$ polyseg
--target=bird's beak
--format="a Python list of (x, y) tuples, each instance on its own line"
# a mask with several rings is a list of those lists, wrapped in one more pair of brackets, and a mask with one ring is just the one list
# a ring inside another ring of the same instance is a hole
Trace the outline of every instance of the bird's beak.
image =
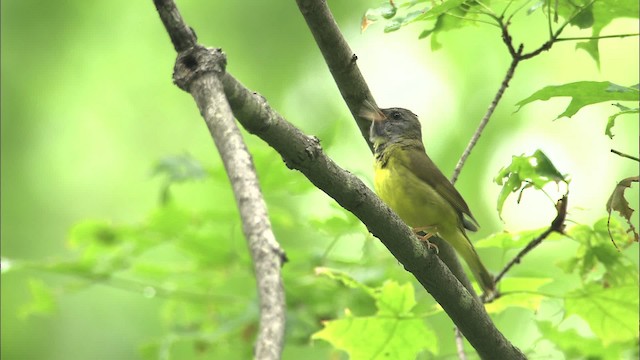
[(387, 119), (386, 115), (381, 111), (379, 107), (373, 103), (366, 99), (363, 104), (362, 108), (360, 112), (360, 116), (372, 122), (370, 128), (369, 139), (372, 143), (376, 143), (376, 139), (380, 138), (383, 134), (384, 121)]
[(372, 102), (367, 99), (365, 99), (362, 107), (360, 111), (360, 116), (363, 118), (373, 122), (377, 122), (382, 121), (386, 119), (386, 117), (375, 103)]

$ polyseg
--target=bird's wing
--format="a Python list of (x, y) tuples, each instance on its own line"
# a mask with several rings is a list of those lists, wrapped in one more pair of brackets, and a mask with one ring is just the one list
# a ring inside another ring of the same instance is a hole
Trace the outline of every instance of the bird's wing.
[[(471, 212), (467, 204), (460, 194), (440, 170), (422, 149), (410, 149), (412, 150), (406, 151), (409, 163), (407, 167), (413, 173), (420, 179), (428, 184), (432, 187), (447, 201), (448, 201), (461, 216), (461, 220), (466, 228), (473, 231), (477, 230), (474, 225), (478, 224)], [(463, 214), (466, 214), (474, 223), (465, 222)]]

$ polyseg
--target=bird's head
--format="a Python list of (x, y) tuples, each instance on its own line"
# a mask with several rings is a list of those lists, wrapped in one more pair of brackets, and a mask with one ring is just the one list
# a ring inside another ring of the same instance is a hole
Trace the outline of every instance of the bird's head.
[(402, 108), (394, 108), (380, 109), (370, 104), (362, 112), (364, 117), (372, 121), (370, 129), (369, 138), (376, 148), (392, 143), (408, 143), (416, 141), (422, 144), (421, 125), (417, 116), (409, 110)]

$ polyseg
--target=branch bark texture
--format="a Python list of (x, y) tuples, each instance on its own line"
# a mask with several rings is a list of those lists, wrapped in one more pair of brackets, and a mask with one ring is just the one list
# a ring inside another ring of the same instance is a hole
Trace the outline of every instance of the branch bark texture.
[(373, 151), (373, 145), (369, 140), (369, 129), (371, 122), (361, 117), (360, 113), (366, 100), (375, 105), (375, 101), (357, 65), (357, 58), (342, 35), (335, 20), (328, 7), (325, 0), (296, 0), (299, 8), (307, 23), (335, 81), (343, 98), (346, 103), (371, 151)]
[(225, 72), (226, 58), (220, 49), (209, 49), (196, 45), (195, 34), (183, 21), (173, 1), (155, 1), (156, 6), (175, 47), (179, 51), (174, 70), (174, 83), (192, 95), (204, 119), (221, 157), (232, 187), (242, 222), (242, 227), (253, 261), (260, 302), (260, 319), (255, 351), (255, 358), (273, 360), (280, 359), (284, 342), (285, 320), (285, 299), (280, 270), (285, 259), (285, 255), (276, 240), (272, 230), (252, 159), (245, 145), (224, 92), (220, 78)]

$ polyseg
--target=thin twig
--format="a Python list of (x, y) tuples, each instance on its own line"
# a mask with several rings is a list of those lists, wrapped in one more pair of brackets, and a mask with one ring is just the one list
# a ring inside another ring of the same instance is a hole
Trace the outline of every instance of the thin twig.
[(462, 334), (458, 328), (454, 326), (455, 340), (457, 353), (459, 360), (465, 360), (467, 359), (466, 354), (464, 350), (464, 338)]
[(623, 157), (640, 162), (640, 158), (630, 155), (623, 153), (614, 149), (611, 149), (610, 151), (615, 154), (619, 155), (619, 156)]
[[(568, 202), (568, 195), (565, 195), (557, 202), (556, 207), (557, 215), (549, 227), (542, 233), (534, 239), (529, 242), (526, 247), (519, 252), (503, 269), (495, 278), (496, 285), (514, 265), (519, 264), (524, 256), (536, 247), (553, 232), (564, 233), (565, 222)], [(488, 299), (488, 303), (494, 299)]]
[[(469, 142), (462, 155), (457, 163), (450, 181), (455, 184), (466, 161), (479, 139), (484, 129), (488, 123), (493, 113), (504, 93), (514, 75), (515, 70), (519, 62), (518, 56), (513, 58), (513, 59), (502, 82), (502, 83), (490, 105)], [(516, 55), (522, 53), (522, 46), (517, 50)]]
[[(528, 1), (523, 2), (520, 6), (515, 9), (507, 19), (506, 23), (510, 23), (514, 16), (532, 1), (530, 0), (526, 0)], [(504, 17), (504, 12), (503, 15)]]
[(549, 37), (550, 38), (552, 38), (554, 33), (553, 32), (552, 22), (551, 15), (552, 12), (551, 7), (551, 1), (553, 0), (547, 0), (547, 12), (548, 10), (547, 18)]
[(499, 17), (488, 13), (486, 14), (495, 20), (501, 29), (503, 41), (512, 57), (512, 61), (503, 81), (495, 96), (486, 112), (455, 167), (451, 180), (452, 184), (456, 182), (463, 167), (466, 161), (489, 121), (503, 94), (514, 74), (516, 68), (521, 61), (529, 59), (540, 54), (541, 52), (549, 50), (559, 37), (565, 27), (587, 7), (591, 5), (595, 0), (581, 8), (574, 14), (554, 32), (550, 34), (550, 38), (537, 49), (529, 53), (523, 54), (524, 46), (522, 43), (516, 48), (513, 43), (513, 39), (509, 31), (510, 22), (514, 14), (522, 8), (522, 6), (517, 9), (505, 20), (503, 15)]
[(175, 48), (179, 52), (174, 71), (174, 82), (182, 89), (191, 93), (205, 121), (216, 146), (219, 152), (232, 187), (241, 218), (243, 230), (253, 261), (260, 302), (260, 318), (255, 350), (255, 358), (274, 360), (280, 359), (284, 342), (285, 318), (285, 299), (280, 270), (286, 258), (274, 236), (253, 163), (236, 123), (224, 90), (221, 79), (224, 75), (226, 58), (220, 49), (209, 49), (196, 45), (195, 33), (184, 22), (173, 0), (154, 0), (155, 5)]
[(640, 34), (638, 33), (628, 33), (630, 34), (625, 34), (607, 35), (592, 37), (572, 37), (560, 38), (560, 37), (555, 39), (556, 42), (565, 41), (591, 40), (607, 39), (612, 38), (623, 38), (636, 36), (640, 36)]

